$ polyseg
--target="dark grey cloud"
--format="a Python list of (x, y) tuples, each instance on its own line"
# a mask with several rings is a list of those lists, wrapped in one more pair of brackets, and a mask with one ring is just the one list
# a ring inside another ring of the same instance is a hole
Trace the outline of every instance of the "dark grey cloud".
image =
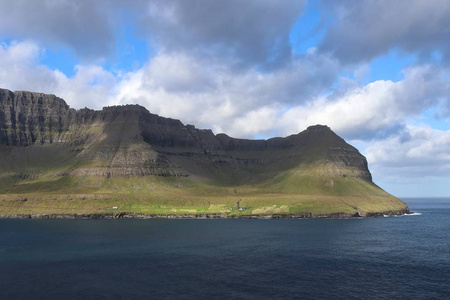
[(147, 15), (142, 16), (140, 29), (143, 34), (150, 37), (154, 44), (168, 51), (183, 51), (204, 56), (210, 55), (217, 58), (224, 57), (238, 65), (257, 65), (264, 67), (277, 65), (291, 57), (291, 48), (289, 42), (289, 33), (293, 25), (303, 12), (306, 0), (269, 0), (265, 1), (253, 0), (242, 1), (238, 0), (219, 1), (199, 0), (188, 1), (172, 0), (156, 0), (148, 2)]
[[(0, 36), (18, 39), (32, 40), (41, 44), (57, 46), (65, 46), (71, 48), (80, 56), (89, 59), (103, 57), (112, 52), (115, 45), (113, 26), (110, 8), (112, 7), (105, 1), (86, 1), (88, 0), (75, 1), (13, 0), (15, 1), (1, 0), (0, 3), (1, 8), (0, 13)], [(114, 1), (114, 6), (120, 2)]]
[(446, 0), (376, 0), (367, 0), (361, 1), (345, 0), (341, 1), (323, 0), (320, 5), (324, 12), (323, 17), (331, 21), (330, 25), (320, 46), (321, 51), (331, 52), (343, 62), (351, 63), (370, 60), (395, 48), (411, 53), (418, 54), (420, 58), (428, 58), (437, 52), (442, 55), (445, 61), (450, 61), (450, 3)]
[(291, 50), (289, 42), (289, 33), (292, 26), (303, 12), (306, 0), (269, 0), (265, 1), (251, 0), (241, 1), (237, 0), (221, 1), (197, 0), (188, 1), (172, 0), (138, 0), (134, 1), (112, 0), (47, 1), (43, 0), (0, 0), (0, 37), (7, 38), (31, 40), (42, 45), (63, 46), (71, 48), (81, 57), (95, 59), (108, 57), (115, 52), (119, 29), (129, 24), (145, 38), (150, 40), (155, 51), (173, 51), (212, 57), (220, 60), (225, 58), (236, 65), (257, 65), (264, 67), (275, 65), (290, 58)]
[(354, 128), (348, 128), (342, 132), (338, 132), (344, 139), (349, 140), (355, 140), (353, 139), (362, 140), (384, 140), (393, 136), (400, 136), (405, 139), (407, 138), (406, 129), (406, 125), (401, 121), (393, 121), (393, 124), (387, 124), (375, 129), (366, 127)]

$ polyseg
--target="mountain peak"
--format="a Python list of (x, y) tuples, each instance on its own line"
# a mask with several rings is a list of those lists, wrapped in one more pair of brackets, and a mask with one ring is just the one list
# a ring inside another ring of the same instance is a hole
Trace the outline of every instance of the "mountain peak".
[(306, 131), (307, 130), (309, 132), (316, 132), (327, 131), (331, 131), (330, 127), (329, 127), (325, 125), (316, 124), (318, 125), (314, 125), (307, 127)]

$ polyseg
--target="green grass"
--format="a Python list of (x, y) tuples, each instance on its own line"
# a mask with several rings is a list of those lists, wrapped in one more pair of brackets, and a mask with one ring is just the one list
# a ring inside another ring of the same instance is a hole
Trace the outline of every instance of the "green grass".
[[(297, 214), (311, 213), (315, 214), (348, 213), (354, 214), (359, 210), (369, 213), (400, 210), (406, 207), (403, 202), (381, 190), (372, 184), (358, 178), (334, 178), (334, 186), (329, 186), (324, 178), (316, 178), (308, 176), (290, 177), (272, 183), (266, 182), (259, 185), (223, 186), (208, 185), (185, 178), (147, 176), (130, 178), (120, 177), (107, 179), (93, 176), (76, 177), (66, 176), (57, 179), (53, 178), (20, 181), (12, 186), (7, 193), (0, 194), (0, 214), (61, 213), (91, 213), (124, 212), (150, 214), (219, 214), (242, 215)], [(240, 201), (240, 207), (246, 207), (245, 211), (237, 211), (236, 201)]]
[[(329, 214), (333, 213), (380, 212), (400, 210), (407, 208), (403, 202), (387, 193), (372, 183), (356, 177), (358, 172), (350, 168), (338, 170), (343, 176), (334, 176), (327, 165), (316, 164), (295, 165), (296, 157), (286, 160), (281, 159), (269, 167), (263, 168), (256, 166), (242, 173), (232, 169), (213, 169), (205, 171), (198, 176), (180, 177), (167, 177), (150, 175), (129, 177), (121, 176), (107, 176), (89, 175), (109, 168), (107, 161), (100, 159), (101, 152), (96, 152), (88, 159), (78, 156), (80, 150), (75, 147), (51, 146), (36, 146), (17, 148), (2, 146), (0, 150), (0, 215), (22, 214), (105, 213), (115, 213), (124, 212), (148, 214), (191, 214), (267, 215), (276, 214)], [(142, 144), (132, 144), (123, 151), (147, 151)], [(215, 180), (205, 179), (209, 172), (220, 172)], [(252, 153), (233, 153), (251, 158)], [(237, 200), (246, 211), (237, 210)], [(265, 153), (258, 156), (262, 159), (267, 158), (269, 154)], [(229, 180), (220, 180), (221, 176), (232, 178)], [(282, 152), (276, 152), (272, 155), (281, 156)], [(259, 176), (249, 177), (251, 173)]]

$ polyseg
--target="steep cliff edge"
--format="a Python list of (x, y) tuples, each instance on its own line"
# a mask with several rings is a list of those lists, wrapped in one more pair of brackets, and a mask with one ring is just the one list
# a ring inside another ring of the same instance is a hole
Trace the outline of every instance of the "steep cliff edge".
[(75, 110), (69, 107), (62, 98), (47, 94), (0, 90), (0, 214), (11, 214), (12, 207), (18, 213), (80, 213), (107, 212), (112, 209), (130, 213), (180, 214), (205, 213), (232, 215), (270, 215), (346, 213), (350, 215), (387, 214), (408, 211), (405, 204), (373, 184), (365, 157), (326, 126), (319, 125), (308, 127), (305, 131), (287, 137), (264, 140), (235, 139), (223, 134), (215, 134), (210, 130), (202, 130), (173, 119), (160, 117), (137, 105), (106, 107), (99, 111), (88, 109)]

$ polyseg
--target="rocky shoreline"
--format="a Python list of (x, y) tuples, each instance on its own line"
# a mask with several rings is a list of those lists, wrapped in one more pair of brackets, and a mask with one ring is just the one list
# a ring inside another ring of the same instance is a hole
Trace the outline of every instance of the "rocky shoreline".
[(146, 214), (122, 212), (120, 213), (103, 213), (81, 214), (20, 214), (0, 215), (0, 219), (156, 219), (154, 218), (161, 219), (339, 219), (362, 218), (372, 217), (399, 216), (411, 214), (413, 213), (408, 210), (402, 210), (398, 211), (391, 211), (376, 213), (364, 213), (358, 212), (354, 214), (346, 213), (316, 214), (311, 213), (299, 214), (281, 214), (259, 215), (238, 215), (216, 214)]

